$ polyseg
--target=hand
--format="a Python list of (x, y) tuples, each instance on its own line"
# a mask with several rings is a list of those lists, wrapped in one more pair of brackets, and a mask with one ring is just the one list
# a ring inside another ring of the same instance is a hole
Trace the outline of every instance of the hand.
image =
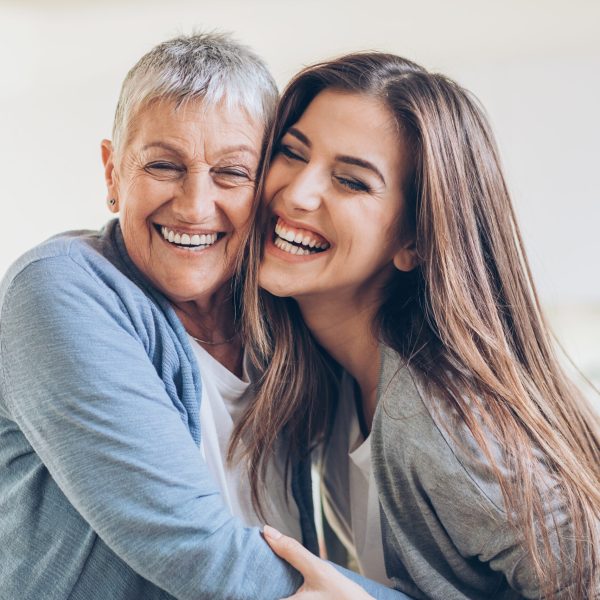
[(372, 596), (368, 594), (358, 585), (341, 574), (331, 565), (310, 552), (294, 539), (283, 535), (275, 529), (266, 525), (263, 530), (263, 535), (273, 551), (279, 556), (288, 562), (304, 576), (304, 582), (297, 592), (286, 600), (338, 600), (342, 599), (353, 600), (372, 600)]

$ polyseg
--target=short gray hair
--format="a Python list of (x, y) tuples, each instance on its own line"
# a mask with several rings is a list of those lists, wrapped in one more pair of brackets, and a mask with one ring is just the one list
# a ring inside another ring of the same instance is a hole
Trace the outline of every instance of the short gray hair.
[(199, 33), (188, 36), (180, 36), (157, 45), (140, 59), (127, 75), (123, 83), (116, 111), (113, 129), (113, 145), (117, 150), (123, 142), (128, 127), (132, 119), (141, 108), (156, 100), (173, 100), (178, 107), (190, 100), (201, 100), (209, 106), (213, 106), (224, 100), (228, 108), (244, 108), (251, 118), (261, 121), (267, 126), (273, 115), (278, 96), (277, 86), (263, 60), (247, 47), (236, 42), (228, 35), (223, 33)]

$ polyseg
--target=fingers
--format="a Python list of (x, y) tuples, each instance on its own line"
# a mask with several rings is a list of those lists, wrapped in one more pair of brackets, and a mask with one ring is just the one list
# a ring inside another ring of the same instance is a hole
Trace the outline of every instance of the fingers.
[(283, 535), (275, 529), (266, 525), (263, 529), (263, 534), (273, 551), (279, 556), (288, 562), (297, 570), (301, 573), (306, 581), (322, 575), (324, 570), (328, 565), (319, 558), (303, 547), (299, 542), (292, 538)]

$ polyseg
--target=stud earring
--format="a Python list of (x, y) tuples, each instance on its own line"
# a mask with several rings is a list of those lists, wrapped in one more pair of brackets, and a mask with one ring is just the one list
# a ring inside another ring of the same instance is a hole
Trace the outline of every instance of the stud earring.
[(113, 207), (116, 205), (116, 200), (115, 198), (111, 198), (107, 200), (108, 205), (112, 208)]

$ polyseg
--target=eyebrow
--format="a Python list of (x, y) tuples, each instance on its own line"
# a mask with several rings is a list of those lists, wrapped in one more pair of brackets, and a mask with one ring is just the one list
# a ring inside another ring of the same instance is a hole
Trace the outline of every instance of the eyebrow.
[[(366, 160), (357, 157), (346, 155), (336, 155), (335, 160), (342, 163), (353, 165), (370, 170), (381, 180), (384, 185), (386, 185), (385, 179), (377, 167), (372, 163)], [(299, 140), (309, 148), (313, 147), (310, 141), (304, 134), (294, 127), (290, 127), (286, 132)]]
[(293, 127), (291, 127), (285, 132), (295, 137), (304, 144), (311, 149), (312, 145), (312, 144), (308, 138), (301, 132), (297, 129)]
[[(258, 158), (259, 152), (250, 146), (242, 144), (243, 145), (234, 145), (219, 149), (219, 153), (225, 154), (242, 153), (249, 153)], [(181, 149), (168, 143), (160, 141), (156, 141), (147, 144), (142, 147), (142, 152), (151, 148), (161, 148), (177, 154), (182, 154)]]
[(161, 148), (179, 154), (180, 150), (174, 146), (164, 142), (158, 141), (152, 142), (147, 144), (142, 147), (142, 152), (151, 148)]
[(346, 155), (338, 155), (335, 157), (335, 161), (347, 164), (354, 165), (367, 169), (373, 172), (381, 181), (385, 185), (386, 183), (384, 177), (374, 164), (370, 162), (360, 158)]

